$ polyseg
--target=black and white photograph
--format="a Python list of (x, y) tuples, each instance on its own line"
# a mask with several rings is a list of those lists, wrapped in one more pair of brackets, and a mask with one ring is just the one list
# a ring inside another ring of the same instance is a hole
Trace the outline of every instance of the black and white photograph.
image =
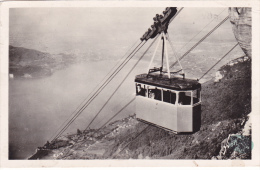
[(7, 160), (49, 160), (82, 160), (86, 161), (97, 160), (199, 160), (217, 161), (230, 160), (237, 161), (245, 166), (245, 161), (252, 161), (254, 148), (259, 148), (259, 141), (253, 141), (253, 132), (259, 131), (259, 125), (253, 128), (253, 119), (259, 118), (259, 106), (254, 107), (253, 103), (259, 102), (259, 80), (255, 80), (253, 74), (260, 74), (252, 66), (255, 61), (259, 61), (259, 56), (254, 56), (253, 40), (254, 24), (252, 17), (254, 12), (260, 14), (251, 6), (213, 6), (207, 7), (172, 5), (131, 6), (103, 5), (99, 2), (100, 6), (67, 6), (55, 7), (47, 6), (9, 7), (8, 12), (8, 35), (4, 35), (7, 43), (6, 70), (3, 74), (7, 81), (6, 94), (7, 111), (5, 121), (7, 129), (1, 131), (7, 132)]

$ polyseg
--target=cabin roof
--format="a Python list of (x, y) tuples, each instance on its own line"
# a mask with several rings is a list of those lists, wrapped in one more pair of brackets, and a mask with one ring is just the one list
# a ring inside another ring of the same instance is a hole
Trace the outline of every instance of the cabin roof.
[(166, 76), (168, 75), (153, 74), (149, 74), (149, 76), (148, 77), (146, 73), (138, 75), (135, 78), (135, 82), (141, 83), (149, 85), (158, 86), (156, 87), (166, 88), (174, 90), (193, 90), (197, 89), (201, 87), (201, 85), (197, 80), (177, 77), (171, 77), (170, 79)]

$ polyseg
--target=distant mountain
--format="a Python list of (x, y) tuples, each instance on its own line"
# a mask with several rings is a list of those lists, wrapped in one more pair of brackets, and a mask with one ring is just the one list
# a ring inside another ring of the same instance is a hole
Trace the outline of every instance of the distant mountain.
[(10, 65), (19, 65), (23, 66), (28, 65), (38, 65), (39, 63), (39, 61), (44, 61), (48, 63), (53, 62), (55, 62), (54, 61), (50, 54), (31, 49), (27, 49), (22, 47), (15, 47), (10, 45), (9, 48), (9, 59)]
[(12, 74), (14, 78), (15, 77), (32, 78), (36, 78), (48, 76), (52, 74), (55, 70), (61, 69), (67, 66), (68, 65), (81, 61), (86, 61), (85, 57), (83, 57), (87, 55), (83, 54), (79, 55), (75, 54), (62, 53), (56, 54), (52, 54), (35, 50), (33, 49), (29, 49), (21, 47), (15, 47), (10, 45), (9, 48), (9, 74)]
[(27, 78), (36, 77), (40, 77), (50, 75), (52, 74), (52, 70), (56, 65), (55, 59), (48, 53), (44, 53), (36, 50), (28, 49), (21, 47), (17, 47), (9, 46), (9, 74), (13, 74), (14, 77), (23, 77)]

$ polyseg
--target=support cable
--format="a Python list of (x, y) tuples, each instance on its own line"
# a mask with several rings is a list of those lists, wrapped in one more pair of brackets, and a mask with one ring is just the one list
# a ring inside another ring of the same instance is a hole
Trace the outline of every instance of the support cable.
[(206, 72), (198, 79), (200, 80), (201, 79), (212, 69), (223, 59), (235, 48), (238, 44), (237, 42), (236, 45), (231, 48), (233, 49), (230, 50), (220, 59)]
[[(186, 55), (190, 53), (190, 51), (191, 51), (196, 47), (202, 42), (210, 35), (219, 27), (226, 21), (228, 21), (226, 20), (230, 17), (228, 16), (223, 20), (215, 27), (207, 34), (201, 39), (190, 49), (184, 54), (179, 58), (179, 60), (183, 59)], [(177, 61), (173, 63), (170, 67), (171, 69), (177, 62)]]
[(181, 64), (178, 56), (175, 50), (171, 41), (168, 33), (166, 35), (168, 39), (169, 43), (171, 47), (175, 57), (181, 68), (182, 72), (183, 74), (184, 72), (184, 70)]
[(165, 46), (166, 60), (166, 65), (168, 77), (170, 79), (171, 78), (169, 66), (169, 60), (167, 46), (167, 39), (164, 33), (162, 34), (165, 40)]
[(147, 71), (149, 74), (149, 71), (153, 62), (155, 56), (159, 45), (160, 44), (160, 40), (159, 39), (155, 49), (152, 57), (150, 63), (148, 67), (148, 71)]
[(114, 95), (118, 89), (119, 89), (126, 79), (137, 65), (147, 52), (157, 39), (159, 36), (157, 35), (155, 39), (153, 41), (149, 46), (145, 52), (144, 53), (135, 64), (128, 73), (125, 77), (117, 87), (115, 90), (106, 102), (101, 108), (91, 121), (88, 125), (86, 129), (85, 129), (86, 131), (89, 127), (100, 113), (110, 100)]

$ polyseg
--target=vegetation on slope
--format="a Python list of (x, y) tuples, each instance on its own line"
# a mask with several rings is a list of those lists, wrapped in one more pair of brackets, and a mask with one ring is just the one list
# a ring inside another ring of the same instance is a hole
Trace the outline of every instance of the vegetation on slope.
[(226, 65), (220, 68), (224, 75), (223, 79), (217, 83), (209, 82), (205, 83), (202, 87), (202, 98), (205, 99), (202, 103), (202, 122), (206, 124), (211, 124), (215, 122), (224, 120), (240, 118), (246, 115), (251, 112), (251, 61), (250, 59), (244, 62), (240, 62), (234, 65)]
[[(101, 129), (84, 131), (83, 133), (79, 132), (75, 135), (65, 136), (61, 137), (49, 146), (49, 153), (41, 159), (131, 159), (210, 159), (215, 156), (218, 156), (221, 149), (221, 143), (231, 134), (237, 133), (242, 130), (247, 116), (251, 111), (251, 59), (232, 65), (225, 65), (220, 70), (224, 75), (220, 82), (210, 81), (202, 85), (202, 116), (201, 127), (199, 131), (192, 134), (172, 134), (156, 127), (137, 121), (133, 116), (125, 119), (113, 122)], [(242, 158), (247, 159), (251, 158), (251, 152)]]

